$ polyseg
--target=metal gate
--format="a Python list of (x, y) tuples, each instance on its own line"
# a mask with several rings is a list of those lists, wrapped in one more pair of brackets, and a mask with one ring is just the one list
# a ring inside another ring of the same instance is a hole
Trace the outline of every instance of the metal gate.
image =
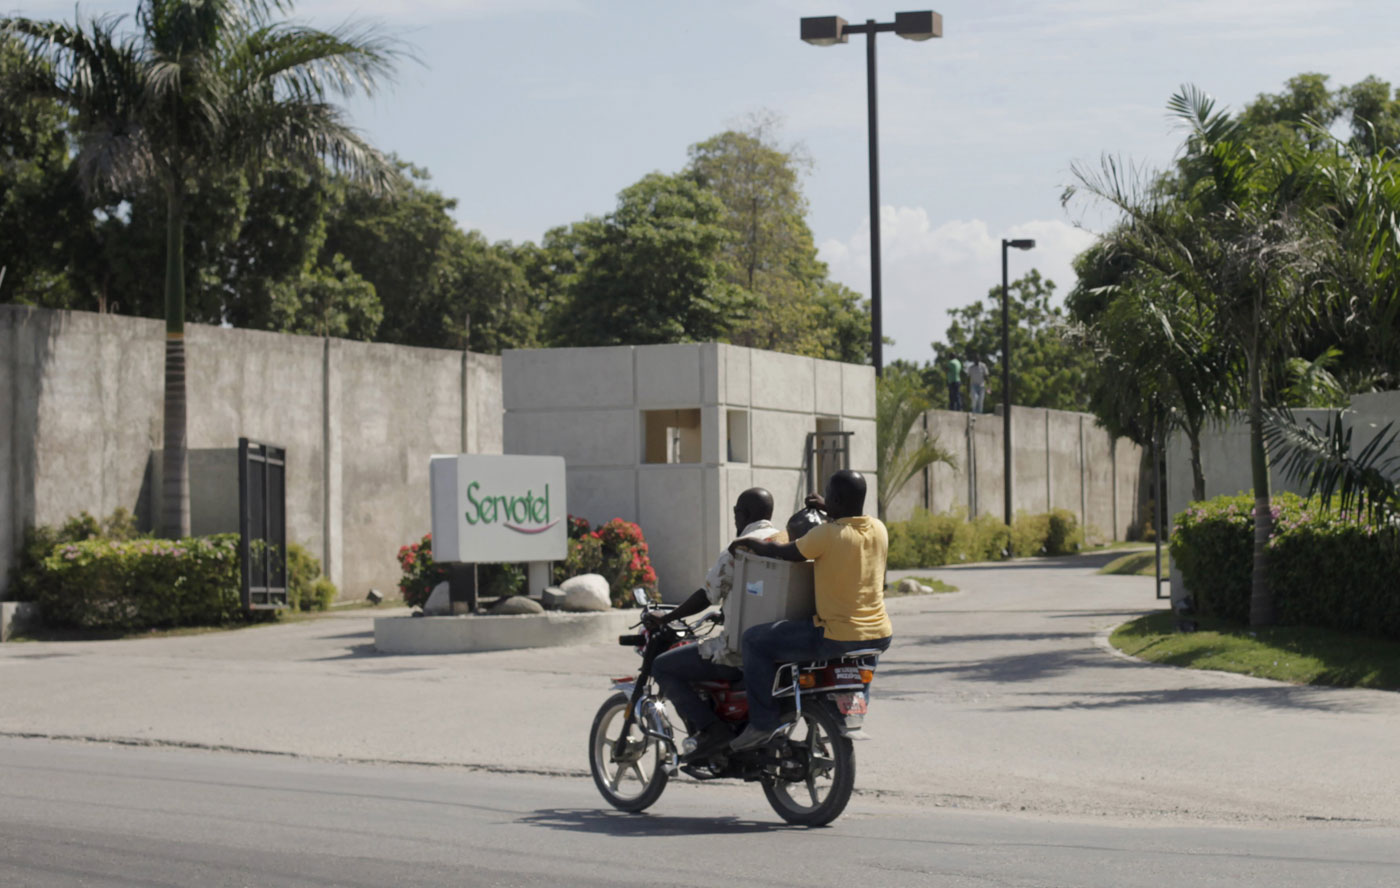
[(285, 508), (286, 472), (285, 448), (239, 438), (239, 468), (241, 596), (244, 608), (250, 610), (283, 608), (288, 605)]
[[(850, 431), (819, 431), (807, 433), (804, 461), (807, 483), (807, 492), (824, 493), (824, 485), (828, 477), (837, 471), (850, 468), (850, 440), (854, 432)], [(805, 493), (799, 495), (799, 502), (805, 497)]]

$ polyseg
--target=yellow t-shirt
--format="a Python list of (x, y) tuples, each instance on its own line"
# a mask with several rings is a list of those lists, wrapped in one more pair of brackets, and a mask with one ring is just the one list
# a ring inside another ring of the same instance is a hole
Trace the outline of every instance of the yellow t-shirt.
[(881, 521), (869, 516), (855, 516), (815, 527), (795, 543), (803, 556), (814, 561), (814, 578), (816, 609), (815, 624), (824, 628), (827, 638), (839, 641), (866, 641), (892, 636), (892, 627), (883, 605), (883, 585), (888, 544), (887, 530)]

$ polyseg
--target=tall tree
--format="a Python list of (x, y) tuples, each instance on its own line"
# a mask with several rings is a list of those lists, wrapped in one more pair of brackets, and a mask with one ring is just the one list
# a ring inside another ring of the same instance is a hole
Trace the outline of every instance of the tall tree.
[(621, 192), (617, 208), (602, 219), (579, 224), (576, 231), (579, 266), (567, 303), (555, 314), (555, 341), (572, 345), (644, 344), (703, 341), (725, 338), (736, 319), (744, 316), (751, 306), (740, 289), (725, 279), (722, 252), (730, 236), (724, 225), (725, 208), (717, 197), (686, 177), (651, 174)]
[(274, 19), (292, 3), (269, 0), (139, 0), (133, 30), (123, 30), (124, 17), (108, 17), (64, 23), (15, 18), (0, 20), (0, 29), (25, 48), (26, 62), (6, 84), (6, 96), (47, 98), (59, 102), (75, 113), (79, 148), (76, 168), (89, 191), (158, 186), (166, 203), (165, 370), (162, 532), (167, 536), (188, 536), (189, 516), (184, 335), (186, 198), (199, 171), (255, 168), (274, 158), (310, 165), (329, 164), (334, 170), (389, 185), (393, 167), (349, 126), (330, 97), (371, 91), (391, 73), (398, 46), (385, 36), (355, 24), (326, 32)]
[(1126, 214), (1117, 244), (1208, 309), (1217, 333), (1245, 365), (1255, 505), (1251, 624), (1261, 626), (1274, 623), (1274, 600), (1268, 580), (1267, 544), (1272, 528), (1268, 459), (1264, 434), (1265, 376), (1292, 342), (1322, 316), (1328, 294), (1318, 276), (1336, 242), (1327, 225), (1317, 153), (1285, 139), (1263, 149), (1251, 144), (1249, 130), (1198, 89), (1188, 86), (1171, 98), (1168, 110), (1188, 130), (1179, 165), (1180, 193), (1125, 178), (1119, 166), (1106, 158), (1102, 174), (1076, 168), (1076, 174), (1088, 191)]
[[(1054, 302), (1055, 284), (1034, 269), (1008, 285), (1008, 311), (1013, 401), (1016, 405), (1067, 410), (1085, 410), (1088, 405), (1088, 377), (1093, 367), (1091, 356), (1067, 338), (1067, 319), (1062, 308)], [(942, 342), (932, 343), (936, 360), (923, 371), (938, 404), (944, 403), (942, 367), (949, 356), (955, 354), (966, 363), (970, 354), (980, 355), (993, 371), (988, 382), (987, 404), (999, 403), (1002, 389), (1000, 366), (1001, 344), (1001, 286), (990, 287), (985, 299), (948, 312), (952, 320)]]

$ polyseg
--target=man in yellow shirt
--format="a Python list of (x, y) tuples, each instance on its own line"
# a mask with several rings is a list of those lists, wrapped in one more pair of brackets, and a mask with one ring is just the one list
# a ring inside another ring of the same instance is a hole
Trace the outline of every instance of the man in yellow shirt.
[(863, 514), (866, 491), (866, 480), (857, 472), (845, 470), (835, 473), (828, 482), (825, 499), (813, 496), (809, 501), (825, 509), (834, 521), (814, 528), (796, 542), (783, 544), (740, 538), (731, 543), (731, 551), (745, 549), (759, 556), (794, 561), (813, 560), (816, 613), (812, 620), (785, 620), (754, 626), (745, 632), (742, 643), (743, 669), (749, 705), (749, 724), (730, 746), (736, 751), (765, 745), (779, 728), (779, 710), (772, 694), (772, 685), (779, 663), (834, 658), (854, 649), (888, 649), (893, 630), (884, 607), (883, 592), (888, 542), (886, 527), (877, 519)]

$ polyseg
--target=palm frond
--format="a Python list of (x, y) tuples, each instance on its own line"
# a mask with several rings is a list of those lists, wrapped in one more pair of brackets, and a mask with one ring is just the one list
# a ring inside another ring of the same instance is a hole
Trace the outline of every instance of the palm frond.
[(1341, 511), (1362, 514), (1373, 524), (1391, 524), (1400, 518), (1400, 449), (1396, 445), (1400, 435), (1393, 422), (1385, 425), (1363, 446), (1353, 453), (1353, 427), (1346, 422), (1341, 412), (1331, 414), (1323, 427), (1311, 419), (1299, 424), (1290, 410), (1286, 408), (1265, 412), (1265, 435), (1276, 466), (1293, 481), (1308, 484), (1309, 495), (1318, 495), (1324, 507), (1329, 507), (1335, 497)]

